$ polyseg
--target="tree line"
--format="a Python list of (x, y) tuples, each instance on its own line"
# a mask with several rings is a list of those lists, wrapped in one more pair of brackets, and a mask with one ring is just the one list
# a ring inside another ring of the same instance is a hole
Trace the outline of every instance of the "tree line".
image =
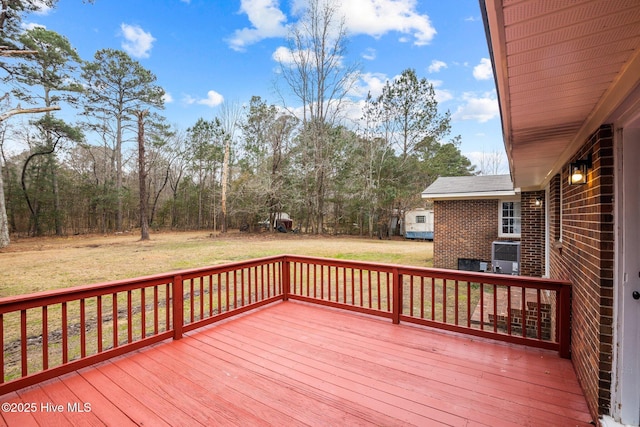
[[(271, 224), (280, 213), (289, 213), (296, 229), (311, 233), (348, 233), (372, 236), (387, 231), (392, 218), (406, 209), (421, 206), (420, 192), (438, 177), (471, 174), (475, 167), (459, 152), (460, 137), (450, 137), (450, 113), (439, 111), (433, 86), (412, 69), (405, 69), (399, 77), (386, 83), (380, 96), (369, 96), (364, 103), (362, 117), (355, 124), (345, 120), (345, 106), (358, 79), (358, 67), (343, 63), (348, 38), (343, 22), (331, 0), (312, 0), (306, 16), (288, 35), (290, 57), (280, 59), (280, 93), (302, 107), (296, 112), (255, 96), (242, 105), (225, 103), (214, 117), (197, 119), (186, 129), (175, 128), (162, 116), (164, 89), (156, 84), (156, 76), (122, 50), (99, 49), (92, 60), (83, 61), (64, 35), (39, 27), (20, 32), (19, 17), (42, 1), (25, 0), (9, 3), (0, 20), (0, 48), (18, 53), (2, 56), (3, 79), (8, 89), (2, 99), (5, 112), (19, 111), (19, 104), (33, 106), (29, 122), (17, 125), (1, 114), (0, 137), (0, 235), (14, 233), (33, 236), (120, 232), (140, 228), (143, 239), (150, 229), (253, 230), (267, 218)], [(72, 124), (60, 118), (57, 108), (76, 112)], [(21, 150), (6, 150), (9, 140)]]

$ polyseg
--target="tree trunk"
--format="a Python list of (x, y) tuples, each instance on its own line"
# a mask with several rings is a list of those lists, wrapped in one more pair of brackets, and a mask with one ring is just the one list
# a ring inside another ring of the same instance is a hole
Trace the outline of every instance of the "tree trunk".
[(230, 143), (229, 138), (226, 138), (225, 144), (225, 148), (223, 164), (221, 190), (221, 232), (226, 234), (227, 228), (227, 197), (228, 175), (229, 164), (230, 148)]
[(0, 248), (6, 247), (10, 244), (10, 240), (8, 224), (5, 201), (4, 192), (4, 185), (2, 171), (2, 165), (0, 161)]
[(146, 111), (141, 111), (137, 113), (138, 123), (138, 146), (139, 154), (138, 158), (139, 174), (139, 185), (140, 207), (141, 240), (150, 240), (149, 232), (149, 228), (147, 212), (146, 181), (145, 155), (144, 138), (144, 118), (148, 112)]
[(52, 186), (54, 202), (54, 216), (55, 230), (56, 236), (62, 236), (63, 234), (62, 223), (61, 219), (62, 215), (58, 182), (57, 169), (57, 164), (55, 156), (52, 155), (52, 162), (51, 166), (52, 176)]
[(123, 197), (122, 193), (123, 185), (122, 158), (122, 120), (119, 116), (117, 120), (115, 156), (116, 158), (116, 193), (117, 200), (116, 223), (116, 231), (121, 232), (123, 231)]

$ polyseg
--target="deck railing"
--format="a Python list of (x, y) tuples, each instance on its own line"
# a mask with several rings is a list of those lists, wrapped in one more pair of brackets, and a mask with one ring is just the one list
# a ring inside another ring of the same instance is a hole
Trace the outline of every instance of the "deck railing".
[(283, 255), (208, 267), (0, 299), (0, 395), (168, 339), (180, 339), (186, 332), (279, 300), (293, 299), (345, 309), (391, 319), (394, 323), (409, 322), (495, 339), (556, 350), (564, 357), (569, 357), (570, 286), (567, 282), (511, 276), (494, 275), (288, 255)]

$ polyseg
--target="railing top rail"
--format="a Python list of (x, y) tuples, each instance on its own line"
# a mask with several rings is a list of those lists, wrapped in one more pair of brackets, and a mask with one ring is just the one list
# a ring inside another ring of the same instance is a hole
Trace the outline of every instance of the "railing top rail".
[(500, 285), (514, 285), (537, 289), (559, 289), (565, 286), (571, 286), (571, 282), (564, 280), (519, 276), (505, 275), (490, 273), (443, 269), (382, 263), (377, 263), (364, 261), (346, 260), (297, 255), (286, 254), (282, 256), (291, 261), (308, 261), (328, 265), (342, 267), (363, 267), (381, 271), (390, 271), (397, 270), (401, 274), (414, 274), (443, 279), (457, 280)]
[(275, 261), (282, 260), (282, 255), (261, 258), (183, 270), (138, 277), (78, 286), (0, 298), (0, 314), (14, 311), (39, 307), (47, 305), (87, 298), (146, 287), (170, 283), (175, 276), (196, 277), (204, 273), (228, 271), (242, 267), (249, 267)]
[(171, 282), (175, 276), (181, 276), (186, 279), (200, 276), (204, 274), (215, 274), (285, 260), (307, 262), (339, 267), (351, 267), (386, 272), (397, 271), (402, 274), (422, 275), (435, 278), (466, 281), (511, 286), (523, 286), (529, 288), (558, 290), (566, 286), (571, 286), (570, 282), (562, 280), (502, 275), (487, 273), (419, 267), (362, 261), (346, 260), (299, 255), (285, 254), (216, 265), (176, 271), (140, 277), (79, 286), (0, 298), (0, 314), (17, 310), (27, 309), (61, 302), (86, 298), (145, 287), (164, 284)]

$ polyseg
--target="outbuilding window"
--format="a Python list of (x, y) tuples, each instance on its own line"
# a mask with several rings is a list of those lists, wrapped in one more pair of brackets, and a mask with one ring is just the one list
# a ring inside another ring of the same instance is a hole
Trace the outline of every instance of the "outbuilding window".
[(519, 238), (521, 233), (521, 202), (513, 200), (501, 200), (499, 207), (499, 237), (508, 237)]
[(416, 215), (416, 223), (426, 223), (426, 216), (422, 215), (418, 215), (417, 217)]

